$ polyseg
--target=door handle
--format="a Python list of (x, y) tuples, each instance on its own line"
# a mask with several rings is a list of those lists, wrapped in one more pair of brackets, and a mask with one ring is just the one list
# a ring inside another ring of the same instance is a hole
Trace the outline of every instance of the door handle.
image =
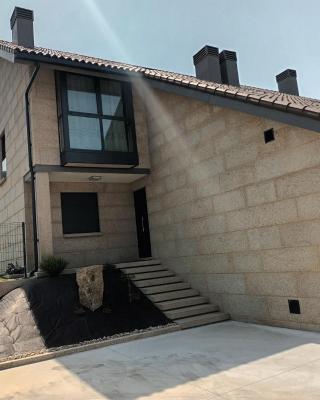
[(142, 223), (142, 231), (145, 232), (144, 225), (144, 218), (143, 215), (141, 219)]

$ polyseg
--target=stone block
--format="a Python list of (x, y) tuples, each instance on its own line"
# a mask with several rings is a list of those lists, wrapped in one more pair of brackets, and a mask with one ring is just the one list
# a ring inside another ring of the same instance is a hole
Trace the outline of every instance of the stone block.
[(210, 235), (213, 234), (222, 233), (226, 232), (226, 219), (224, 214), (219, 214), (221, 215), (213, 215), (206, 218), (206, 233)]
[(176, 254), (178, 257), (181, 256), (189, 256), (196, 255), (197, 253), (197, 243), (196, 239), (184, 239), (182, 240), (177, 240), (176, 243)]
[(287, 248), (267, 250), (262, 252), (262, 257), (263, 267), (264, 271), (269, 272), (287, 272), (319, 271), (320, 275), (320, 266), (319, 262), (318, 251), (316, 247), (298, 247), (296, 248)]
[(223, 310), (231, 314), (231, 318), (242, 320), (255, 321), (266, 321), (269, 317), (268, 307), (267, 302), (267, 298), (258, 296), (239, 295), (230, 294), (232, 295), (222, 295)]
[(297, 204), (299, 217), (300, 217), (305, 220), (310, 219), (319, 219), (320, 217), (320, 193), (315, 193), (317, 194), (314, 194), (297, 198)]
[(199, 218), (210, 215), (212, 213), (213, 207), (211, 198), (205, 198), (203, 199), (197, 200), (191, 203), (191, 218)]
[(265, 158), (259, 159), (256, 164), (257, 180), (264, 180), (294, 172), (307, 168), (315, 167), (320, 161), (320, 141), (313, 141), (311, 142), (292, 149), (286, 149), (271, 155)]
[(234, 274), (207, 274), (208, 288), (209, 292), (217, 293), (240, 294), (244, 294), (246, 289), (245, 288), (245, 282), (243, 274), (239, 274), (234, 273)]
[(193, 200), (194, 196), (194, 193), (193, 188), (185, 188), (181, 189), (178, 189), (163, 196), (162, 201), (163, 206), (164, 208), (168, 208), (181, 205), (182, 204), (187, 203)]
[(276, 180), (276, 187), (279, 199), (281, 199), (300, 196), (308, 194), (320, 192), (320, 167), (317, 167), (297, 172), (297, 173), (282, 177)]
[(247, 294), (259, 296), (298, 296), (298, 280), (296, 274), (287, 272), (288, 273), (247, 273), (246, 278)]
[(242, 232), (232, 232), (228, 233), (209, 236), (205, 237), (199, 242), (198, 247), (200, 254), (226, 253), (237, 251), (243, 251), (247, 250), (248, 246), (246, 234), (245, 232)]
[(76, 275), (76, 279), (79, 289), (79, 299), (81, 304), (85, 307), (92, 311), (94, 311), (101, 307), (103, 302), (104, 285), (103, 276), (103, 265), (93, 265), (93, 266), (81, 268), (77, 270)]
[[(222, 157), (214, 157), (196, 164), (189, 172), (189, 179), (190, 183), (196, 183), (202, 180), (207, 179), (214, 176), (219, 174), (224, 170)], [(187, 159), (187, 157), (184, 158)]]
[(262, 272), (263, 268), (262, 267), (262, 263), (261, 258), (259, 253), (255, 252), (250, 252), (248, 253), (244, 252), (242, 253), (238, 253), (234, 254), (233, 259), (234, 268), (236, 272)]
[(243, 208), (245, 205), (245, 201), (243, 192), (239, 190), (235, 190), (214, 196), (213, 199), (214, 208), (215, 212), (220, 213)]
[(299, 295), (302, 297), (309, 297), (320, 298), (320, 272), (305, 272), (307, 273), (303, 273), (299, 274)]
[(185, 279), (185, 281), (190, 282), (192, 288), (197, 290), (202, 294), (207, 293), (208, 291), (208, 284), (206, 275), (202, 274), (196, 274), (190, 273), (192, 274), (188, 274), (187, 279)]
[(234, 169), (236, 170), (229, 171), (220, 175), (220, 186), (222, 191), (228, 191), (233, 190), (237, 188), (251, 184), (255, 182), (255, 171), (253, 167), (243, 167), (245, 168)]
[(240, 138), (236, 129), (229, 130), (228, 128), (228, 131), (221, 131), (221, 133), (215, 137), (214, 143), (216, 148), (216, 151), (220, 154), (228, 150), (229, 149), (238, 145), (240, 141)]
[(277, 248), (281, 247), (281, 241), (279, 227), (275, 226), (266, 227), (248, 230), (247, 232), (248, 236), (250, 250), (257, 250), (266, 249)]
[(258, 144), (253, 142), (251, 143), (247, 143), (243, 145), (235, 146), (237, 147), (233, 148), (225, 153), (225, 157), (227, 169), (229, 169), (237, 167), (252, 162), (257, 158), (258, 152)]
[(255, 219), (256, 226), (264, 226), (278, 224), (282, 224), (290, 222), (297, 220), (297, 209), (294, 200), (287, 200), (285, 201), (277, 202), (258, 206), (254, 209)]
[(201, 181), (196, 184), (196, 191), (197, 195), (199, 198), (212, 196), (216, 194), (220, 193), (220, 183), (219, 176), (217, 175), (215, 176)]
[(250, 186), (246, 188), (246, 194), (248, 206), (253, 206), (265, 203), (268, 203), (276, 200), (276, 194), (274, 182), (270, 181), (258, 185)]
[(308, 222), (301, 222), (289, 224), (284, 225), (279, 227), (280, 231), (281, 240), (285, 247), (306, 246), (320, 245), (320, 221), (310, 221)]

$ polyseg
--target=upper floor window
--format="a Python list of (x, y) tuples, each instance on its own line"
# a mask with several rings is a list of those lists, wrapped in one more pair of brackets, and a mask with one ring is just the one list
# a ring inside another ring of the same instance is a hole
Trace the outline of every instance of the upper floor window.
[(0, 164), (1, 171), (0, 169), (1, 175), (1, 179), (5, 178), (7, 174), (7, 169), (6, 150), (6, 145), (5, 134), (3, 133), (0, 138), (1, 156), (1, 166)]
[[(78, 162), (103, 163), (110, 164), (126, 164), (126, 158), (130, 165), (137, 156), (131, 88), (129, 83), (67, 73), (59, 73), (58, 78), (60, 93), (59, 115), (60, 127), (63, 132), (62, 143), (62, 151), (68, 153), (73, 152), (73, 159)], [(75, 157), (74, 152), (81, 152), (82, 156)], [(132, 157), (127, 157), (128, 153)]]

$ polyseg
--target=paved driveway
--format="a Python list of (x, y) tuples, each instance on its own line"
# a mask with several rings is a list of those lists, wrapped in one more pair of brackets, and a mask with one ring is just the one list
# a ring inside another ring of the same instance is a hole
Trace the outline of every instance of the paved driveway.
[(0, 372), (0, 400), (17, 400), (73, 400), (77, 399), (92, 400), (110, 399), (115, 400), (169, 399), (176, 400), (184, 399), (205, 400), (261, 400), (313, 400), (320, 399), (320, 334), (260, 326), (229, 321), (224, 323), (203, 327), (86, 352)]

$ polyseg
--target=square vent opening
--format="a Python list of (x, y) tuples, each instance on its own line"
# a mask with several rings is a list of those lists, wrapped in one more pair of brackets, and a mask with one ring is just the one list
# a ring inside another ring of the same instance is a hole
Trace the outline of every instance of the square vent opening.
[(264, 132), (264, 137), (265, 143), (268, 143), (275, 140), (275, 138), (274, 129), (272, 128), (270, 129), (269, 129), (265, 131)]
[(289, 308), (290, 313), (293, 314), (301, 314), (300, 307), (300, 305), (299, 300), (288, 300)]

